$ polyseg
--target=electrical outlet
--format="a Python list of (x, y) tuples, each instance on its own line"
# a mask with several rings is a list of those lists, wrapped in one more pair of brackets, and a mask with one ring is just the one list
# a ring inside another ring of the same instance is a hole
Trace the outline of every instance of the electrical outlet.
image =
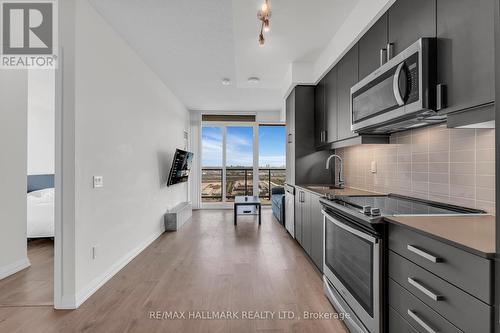
[(370, 172), (374, 174), (377, 173), (377, 165), (376, 161), (372, 161), (371, 163)]
[(95, 260), (97, 259), (98, 251), (98, 245), (96, 245), (92, 247), (92, 259)]
[(103, 176), (93, 176), (93, 187), (96, 188), (102, 188), (104, 186), (103, 181)]

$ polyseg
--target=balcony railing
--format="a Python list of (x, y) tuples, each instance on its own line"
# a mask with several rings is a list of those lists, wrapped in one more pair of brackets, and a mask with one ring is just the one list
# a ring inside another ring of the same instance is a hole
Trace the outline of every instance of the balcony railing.
[[(253, 190), (253, 168), (229, 167), (226, 170), (226, 201), (233, 201), (235, 196), (254, 195)], [(202, 169), (202, 202), (223, 202), (223, 168), (206, 167)], [(263, 203), (269, 203), (273, 187), (284, 185), (286, 176), (286, 170), (282, 168), (259, 168), (259, 182), (258, 186), (259, 192), (259, 197), (263, 199)]]

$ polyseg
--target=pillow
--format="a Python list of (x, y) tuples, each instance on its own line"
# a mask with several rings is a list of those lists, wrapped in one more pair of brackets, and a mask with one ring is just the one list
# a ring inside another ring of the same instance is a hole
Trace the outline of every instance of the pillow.
[(46, 188), (48, 189), (44, 189), (35, 191), (28, 193), (28, 197), (34, 198), (42, 200), (47, 201), (53, 200), (54, 198), (55, 189), (53, 188)]

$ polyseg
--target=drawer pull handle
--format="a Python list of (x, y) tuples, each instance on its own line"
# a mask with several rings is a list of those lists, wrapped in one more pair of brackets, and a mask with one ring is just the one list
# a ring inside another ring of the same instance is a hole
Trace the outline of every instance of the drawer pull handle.
[(434, 256), (416, 247), (411, 245), (407, 245), (407, 249), (412, 252), (434, 263), (442, 262), (442, 259)]
[(443, 296), (442, 295), (438, 295), (434, 293), (413, 279), (412, 278), (408, 278), (408, 283), (409, 283), (417, 289), (435, 301), (439, 301), (443, 300)]
[(437, 333), (440, 332), (435, 330), (419, 317), (418, 316), (416, 313), (408, 309), (407, 311), (408, 315), (424, 329), (428, 332), (431, 333)]

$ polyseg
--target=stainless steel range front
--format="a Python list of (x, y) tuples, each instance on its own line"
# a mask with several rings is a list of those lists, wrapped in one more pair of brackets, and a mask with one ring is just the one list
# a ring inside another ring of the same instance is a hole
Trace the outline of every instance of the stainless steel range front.
[(384, 217), (399, 215), (451, 215), (484, 214), (485, 212), (480, 210), (461, 207), (390, 194), (388, 195), (360, 196), (340, 196), (330, 199), (324, 198), (320, 199), (323, 206), (324, 244), (324, 281), (325, 293), (338, 312), (344, 312), (350, 315), (345, 322), (351, 332), (363, 332), (376, 333), (384, 331), (385, 305), (384, 278), (385, 274), (384, 253)]
[(326, 294), (338, 311), (345, 312), (350, 314), (346, 324), (352, 332), (382, 332), (381, 312), (382, 304), (382, 273), (381, 269), (382, 251), (382, 236), (374, 231), (370, 231), (362, 227), (352, 219), (341, 213), (328, 209), (323, 210), (325, 243), (324, 264), (324, 278)]

